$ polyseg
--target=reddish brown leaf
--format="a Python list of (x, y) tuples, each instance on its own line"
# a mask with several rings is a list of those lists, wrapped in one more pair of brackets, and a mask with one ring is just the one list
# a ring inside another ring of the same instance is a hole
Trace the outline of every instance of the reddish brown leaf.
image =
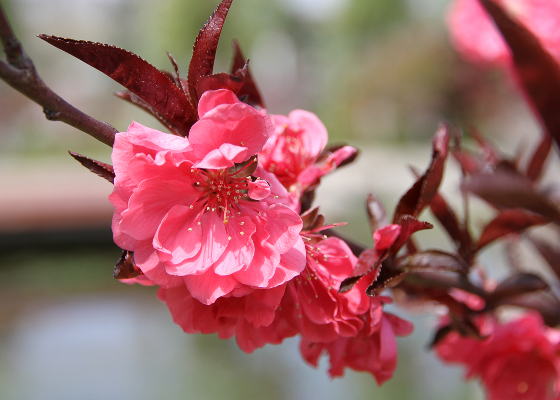
[(529, 102), (545, 128), (552, 136), (558, 145), (560, 145), (560, 99), (560, 68), (554, 59), (541, 45), (536, 37), (526, 28), (512, 19), (494, 2), (490, 0), (479, 0), (493, 19), (512, 52), (515, 67), (520, 83), (524, 89)]
[(400, 200), (396, 208), (393, 219), (394, 223), (403, 215), (410, 215), (416, 218), (419, 214), (431, 201), (434, 195), (436, 194), (442, 179), (445, 161), (447, 155), (450, 133), (449, 127), (442, 122), (432, 141), (433, 147), (433, 153), (431, 162), (423, 176), (418, 179), (412, 187)]
[(541, 215), (550, 221), (560, 225), (560, 211), (556, 205), (549, 200), (547, 196), (538, 192), (527, 178), (519, 174), (508, 171), (498, 170), (491, 174), (476, 174), (471, 176), (466, 182), (462, 184), (462, 189), (473, 193), (477, 195), (494, 206), (508, 208), (524, 208), (528, 210)]
[(540, 178), (543, 168), (545, 162), (552, 146), (553, 140), (551, 135), (545, 133), (539, 145), (535, 151), (528, 165), (526, 174), (528, 178), (532, 181), (536, 181)]
[(352, 289), (356, 283), (367, 275), (374, 282), (377, 280), (383, 270), (382, 266), (382, 262), (387, 258), (389, 254), (388, 249), (380, 254), (377, 254), (377, 257), (368, 259), (369, 265), (366, 263), (360, 267), (359, 263), (353, 275), (342, 282), (339, 289), (339, 293), (344, 293)]
[(531, 241), (541, 255), (549, 265), (556, 276), (560, 279), (560, 247), (555, 247), (539, 239), (533, 237), (529, 237)]
[(237, 93), (244, 84), (245, 80), (245, 75), (246, 69), (241, 69), (243, 70), (238, 70), (236, 74), (220, 73), (207, 76), (203, 76), (198, 79), (196, 90), (201, 96), (205, 91), (212, 90), (223, 89), (227, 89)]
[(472, 244), (472, 239), (467, 229), (461, 226), (454, 212), (443, 197), (438, 192), (433, 198), (430, 204), (430, 209), (434, 215), (442, 225), (452, 239), (459, 247), (459, 254), (467, 259), (467, 255), (470, 251)]
[(121, 255), (114, 268), (114, 279), (128, 279), (144, 274), (135, 264), (133, 258), (133, 253), (124, 249)]
[(539, 215), (522, 209), (510, 209), (501, 212), (489, 223), (485, 226), (477, 244), (476, 252), (488, 244), (499, 238), (512, 233), (517, 233), (532, 226), (541, 225), (548, 223), (546, 219)]
[(129, 91), (120, 91), (113, 93), (118, 97), (131, 103), (151, 114), (161, 123), (173, 134), (184, 137), (187, 136), (188, 132), (181, 129), (169, 119), (163, 115), (146, 102), (133, 93)]
[[(247, 66), (245, 74), (245, 83), (237, 93), (238, 97), (247, 96), (247, 103), (255, 107), (266, 108), (264, 102), (249, 70)], [(234, 39), (233, 44), (234, 55), (231, 73), (234, 74), (239, 70), (244, 68), (249, 60), (245, 60), (237, 42)]]
[(465, 274), (468, 273), (469, 267), (461, 258), (453, 254), (437, 250), (426, 250), (428, 251), (418, 252), (401, 258), (394, 263), (392, 267), (410, 272), (456, 272)]
[(193, 47), (193, 53), (188, 70), (187, 83), (190, 98), (193, 104), (197, 104), (202, 92), (198, 92), (197, 87), (201, 77), (212, 75), (217, 47), (222, 28), (226, 17), (233, 0), (223, 0), (208, 20), (200, 31)]
[(89, 158), (77, 153), (69, 151), (69, 154), (75, 159), (92, 172), (101, 177), (114, 184), (115, 173), (112, 166)]
[(385, 209), (383, 205), (379, 199), (373, 194), (369, 194), (366, 201), (366, 208), (371, 232), (373, 233), (382, 227), (389, 225), (388, 217)]
[(486, 299), (486, 303), (498, 303), (502, 300), (515, 296), (541, 290), (546, 290), (549, 286), (543, 279), (536, 275), (531, 273), (518, 273), (509, 277), (500, 283)]
[(401, 225), (401, 231), (399, 236), (395, 242), (392, 246), (390, 250), (391, 254), (396, 254), (400, 249), (409, 239), (412, 234), (420, 230), (431, 229), (433, 228), (433, 225), (427, 222), (419, 221), (413, 217), (409, 215), (403, 215), (397, 222), (397, 224)]
[(389, 270), (381, 267), (381, 271), (378, 277), (366, 290), (366, 295), (373, 297), (380, 293), (386, 288), (395, 286), (402, 282), (406, 276), (407, 272), (405, 271)]
[(165, 74), (133, 53), (116, 47), (104, 44), (85, 41), (80, 41), (45, 35), (39, 35), (39, 37), (56, 47), (70, 54), (107, 75), (111, 78), (125, 87), (187, 133), (197, 119), (197, 115), (186, 96), (181, 91)]

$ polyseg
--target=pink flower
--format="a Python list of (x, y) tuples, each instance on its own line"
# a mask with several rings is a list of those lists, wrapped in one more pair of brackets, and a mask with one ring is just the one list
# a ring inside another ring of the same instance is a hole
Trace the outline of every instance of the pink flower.
[(264, 169), (275, 174), (279, 180), (295, 198), (296, 203), (304, 190), (319, 183), (320, 178), (333, 170), (345, 160), (355, 155), (357, 150), (350, 146), (345, 146), (320, 159), (320, 155), (326, 146), (328, 139), (328, 134), (325, 127), (315, 114), (302, 110), (293, 110), (288, 117), (281, 115), (270, 115), (274, 126), (274, 132), (264, 147), (259, 157), (259, 161)]
[(490, 318), (479, 318), (481, 333), (490, 335), (486, 340), (479, 341), (475, 339), (460, 336), (457, 332), (453, 331), (448, 334), (437, 344), (436, 351), (443, 360), (463, 364), (468, 367), (467, 378), (476, 376), (481, 378), (486, 388), (489, 400), (552, 400), (560, 397), (560, 331), (545, 326), (539, 314), (532, 313), (503, 325)]
[[(477, 0), (456, 0), (449, 9), (447, 21), (453, 46), (467, 59), (475, 62), (507, 66), (511, 63), (511, 53), (500, 33), (489, 16)], [(535, 34), (542, 44), (556, 59), (560, 61), (560, 2), (552, 0), (495, 0), (497, 4), (503, 7), (507, 12)]]
[(115, 208), (112, 227), (115, 241), (122, 248), (134, 252), (134, 261), (147, 278), (163, 288), (186, 287), (190, 295), (204, 304), (211, 304), (221, 297), (277, 287), (300, 273), (305, 264), (302, 241), (299, 235), (302, 225), (301, 218), (287, 206), (288, 193), (274, 177), (257, 166), (255, 154), (261, 150), (273, 128), (266, 115), (239, 101), (230, 90), (205, 91), (199, 102), (199, 121), (193, 125), (188, 139), (167, 134), (133, 123), (126, 132), (116, 134), (112, 157), (115, 173), (115, 187), (110, 199)]
[(315, 342), (330, 342), (341, 336), (346, 337), (355, 337), (364, 325), (361, 315), (367, 311), (371, 303), (363, 290), (356, 289), (343, 294), (338, 293), (342, 280), (351, 275), (357, 260), (345, 242), (335, 237), (323, 239), (304, 234), (307, 256), (307, 262), (306, 267), (302, 273), (287, 284), (287, 289), (281, 305), (283, 308), (292, 310), (291, 320), (303, 338)]
[(331, 377), (343, 376), (345, 367), (358, 371), (367, 371), (373, 375), (379, 385), (391, 378), (397, 364), (397, 345), (395, 336), (404, 336), (410, 334), (413, 329), (412, 324), (391, 314), (383, 312), (382, 307), (383, 303), (392, 301), (385, 297), (375, 297), (370, 299), (371, 303), (369, 310), (364, 316), (364, 328), (360, 330), (358, 334), (353, 337), (340, 337), (330, 343), (317, 343), (303, 338), (300, 345), (300, 350), (305, 360), (311, 364), (317, 367), (319, 357), (324, 353), (329, 354), (330, 366), (329, 373)]

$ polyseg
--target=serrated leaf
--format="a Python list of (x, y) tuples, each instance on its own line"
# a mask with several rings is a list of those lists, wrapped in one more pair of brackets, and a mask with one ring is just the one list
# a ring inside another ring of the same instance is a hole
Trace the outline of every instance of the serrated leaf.
[(124, 249), (121, 255), (114, 268), (114, 275), (113, 273), (115, 279), (129, 279), (143, 274), (141, 270), (135, 265), (133, 258), (133, 253)]
[(193, 47), (193, 53), (188, 70), (187, 83), (190, 98), (193, 104), (197, 104), (202, 93), (197, 91), (198, 83), (201, 77), (212, 75), (217, 47), (223, 25), (232, 2), (232, 0), (223, 0), (219, 5), (200, 31)]
[(549, 153), (552, 146), (553, 140), (551, 135), (545, 133), (539, 145), (535, 151), (531, 159), (527, 168), (526, 176), (532, 181), (537, 181), (540, 177), (542, 173), (543, 167), (545, 163)]
[(92, 172), (101, 177), (114, 184), (114, 180), (115, 176), (114, 170), (112, 166), (89, 158), (78, 153), (68, 151), (71, 156)]
[(430, 209), (436, 218), (441, 224), (451, 238), (458, 246), (458, 253), (468, 262), (470, 256), (472, 244), (472, 239), (468, 230), (466, 227), (461, 226), (455, 213), (444, 198), (438, 192), (433, 198), (430, 204)]
[(371, 297), (375, 296), (380, 293), (386, 288), (393, 287), (397, 285), (403, 281), (408, 272), (404, 271), (391, 270), (384, 268), (382, 268), (378, 277), (366, 290), (366, 295)]
[(491, 174), (474, 174), (465, 182), (460, 186), (463, 190), (471, 192), (477, 195), (486, 201), (495, 206), (503, 208), (523, 208), (538, 214), (557, 224), (560, 224), (560, 211), (557, 206), (548, 199), (548, 197), (536, 190), (531, 182), (525, 177), (519, 174), (508, 171), (497, 170)]
[(497, 303), (507, 298), (531, 292), (548, 289), (548, 284), (543, 279), (536, 275), (531, 273), (518, 273), (513, 275), (502, 281), (486, 299), (486, 303)]
[[(237, 93), (238, 97), (248, 96), (246, 102), (250, 105), (263, 109), (266, 108), (263, 100), (250, 72), (249, 68), (247, 66), (245, 74), (244, 84)], [(239, 70), (245, 68), (248, 61), (244, 58), (237, 41), (233, 40), (233, 46), (234, 54), (232, 67), (230, 73), (234, 74)]]
[(560, 279), (560, 248), (551, 245), (539, 239), (533, 237), (529, 237), (530, 240), (544, 259), (549, 265), (556, 276)]
[(480, 0), (483, 6), (493, 19), (512, 52), (514, 64), (519, 80), (525, 91), (526, 96), (544, 127), (554, 139), (559, 146), (560, 144), (560, 94), (560, 69), (555, 59), (545, 50), (534, 35), (522, 25), (511, 18), (494, 2), (490, 0)]
[(532, 226), (541, 225), (548, 223), (548, 220), (537, 214), (520, 209), (511, 209), (500, 212), (497, 217), (496, 217), (485, 226), (478, 241), (476, 251), (478, 251), (482, 248), (495, 240), (512, 233), (517, 233)]
[(85, 41), (80, 41), (45, 35), (38, 35), (41, 39), (70, 54), (107, 75), (111, 78), (125, 87), (179, 127), (187, 133), (197, 119), (197, 114), (189, 100), (173, 82), (162, 72), (136, 55), (120, 48), (104, 44)]
[(196, 89), (197, 93), (201, 96), (205, 91), (223, 89), (227, 89), (232, 91), (237, 94), (240, 89), (244, 84), (245, 80), (245, 74), (246, 70), (239, 70), (236, 74), (220, 73), (207, 76), (203, 76), (199, 78)]
[(373, 233), (382, 227), (389, 225), (389, 220), (385, 209), (382, 203), (377, 196), (373, 194), (369, 194), (366, 200), (366, 207), (370, 229), (372, 233)]
[(415, 183), (400, 200), (396, 207), (393, 219), (394, 223), (403, 215), (410, 215), (416, 218), (422, 210), (430, 203), (433, 197), (437, 192), (442, 179), (445, 161), (447, 156), (450, 133), (449, 127), (445, 124), (441, 123), (432, 141), (433, 149), (432, 159), (426, 171)]
[(183, 130), (175, 124), (169, 119), (163, 115), (146, 102), (133, 93), (129, 91), (120, 91), (113, 93), (118, 97), (133, 104), (147, 112), (151, 114), (161, 123), (173, 134), (178, 136), (187, 137), (188, 132)]
[(396, 254), (400, 249), (409, 239), (412, 234), (420, 230), (431, 229), (433, 228), (433, 225), (427, 222), (419, 221), (415, 218), (409, 215), (402, 215), (397, 222), (401, 227), (401, 232), (399, 236), (395, 242), (392, 246), (390, 250), (392, 254)]
[(394, 268), (410, 272), (456, 272), (465, 274), (468, 273), (469, 268), (465, 261), (456, 255), (438, 250), (426, 250), (428, 251), (419, 252), (403, 257), (395, 261), (393, 265)]

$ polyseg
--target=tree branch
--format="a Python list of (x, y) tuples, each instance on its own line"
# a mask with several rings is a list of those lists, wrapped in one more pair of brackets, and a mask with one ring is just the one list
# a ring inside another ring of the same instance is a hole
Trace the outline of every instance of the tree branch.
[(36, 103), (43, 107), (46, 118), (53, 121), (61, 121), (86, 133), (98, 140), (110, 146), (114, 144), (114, 138), (118, 130), (106, 123), (95, 119), (77, 109), (65, 101), (48, 87), (39, 76), (32, 61), (26, 54), (11, 28), (3, 9), (0, 3), (0, 42), (6, 56), (6, 61), (0, 60), (0, 79)]

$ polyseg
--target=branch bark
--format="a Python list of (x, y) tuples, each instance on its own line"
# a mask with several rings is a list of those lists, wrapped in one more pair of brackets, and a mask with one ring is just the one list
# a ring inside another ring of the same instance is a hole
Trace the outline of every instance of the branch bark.
[(42, 107), (47, 119), (53, 121), (61, 121), (86, 133), (109, 146), (113, 146), (115, 135), (119, 131), (111, 125), (93, 118), (69, 104), (48, 87), (39, 76), (32, 61), (25, 52), (21, 44), (13, 32), (3, 9), (0, 3), (0, 42), (6, 57), (6, 61), (0, 60), (0, 79)]

